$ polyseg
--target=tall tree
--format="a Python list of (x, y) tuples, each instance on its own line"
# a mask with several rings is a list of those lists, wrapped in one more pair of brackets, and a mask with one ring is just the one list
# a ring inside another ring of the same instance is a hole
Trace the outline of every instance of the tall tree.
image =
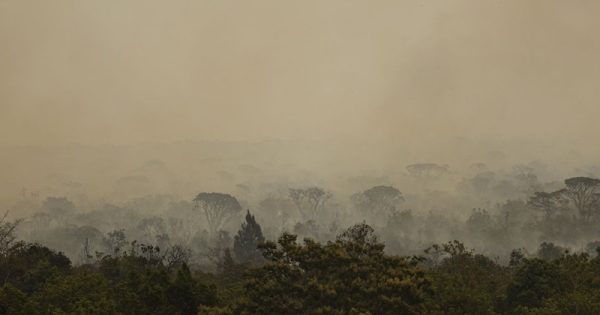
[(257, 223), (255, 218), (248, 210), (246, 215), (245, 220), (237, 234), (234, 238), (233, 250), (236, 258), (240, 263), (256, 264), (262, 261), (262, 255), (258, 247), (261, 244), (265, 241), (260, 225)]
[(216, 298), (211, 289), (195, 280), (186, 263), (184, 263), (179, 268), (173, 281), (168, 288), (166, 293), (171, 304), (175, 306), (178, 311), (178, 314), (185, 315), (194, 315), (198, 313), (198, 307), (201, 305), (214, 305)]
[(330, 199), (332, 194), (319, 187), (308, 187), (310, 188), (298, 189), (289, 189), (289, 196), (290, 198), (296, 206), (299, 212), (303, 219), (314, 219), (321, 208), (322, 208), (326, 201)]
[(12, 247), (15, 242), (16, 238), (15, 234), (15, 230), (22, 220), (12, 221), (7, 221), (8, 214), (8, 210), (4, 215), (0, 216), (0, 256), (4, 256), (8, 254), (8, 252)]
[(594, 215), (595, 215), (599, 207), (600, 199), (600, 180), (598, 179), (586, 177), (574, 177), (565, 180), (566, 188), (562, 190), (563, 194), (571, 201), (578, 212), (581, 218), (588, 220)]
[(354, 194), (351, 198), (355, 205), (360, 209), (375, 215), (391, 215), (397, 208), (400, 203), (404, 201), (402, 194), (398, 189), (392, 186), (375, 186), (362, 192)]
[(228, 194), (220, 193), (211, 193), (201, 192), (194, 199), (195, 209), (198, 209), (204, 212), (211, 234), (213, 235), (231, 218), (242, 210), (241, 206), (236, 198)]
[(533, 209), (542, 211), (545, 217), (545, 218), (549, 218), (558, 213), (562, 211), (567, 209), (568, 201), (565, 197), (561, 190), (554, 192), (549, 193), (545, 192), (535, 192), (533, 196), (530, 197), (527, 203), (528, 207)]

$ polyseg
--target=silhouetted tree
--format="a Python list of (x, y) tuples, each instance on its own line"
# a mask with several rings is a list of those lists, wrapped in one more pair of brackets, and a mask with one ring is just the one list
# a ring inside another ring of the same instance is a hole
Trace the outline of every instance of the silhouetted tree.
[(571, 201), (578, 212), (581, 218), (588, 220), (597, 212), (600, 205), (600, 180), (598, 179), (586, 177), (574, 177), (565, 180), (566, 188), (561, 192)]
[(479, 233), (483, 233), (488, 232), (494, 227), (494, 223), (489, 213), (484, 209), (472, 209), (472, 213), (468, 219), (467, 218), (466, 224), (468, 228), (471, 232)]
[(124, 247), (127, 243), (127, 239), (123, 229), (115, 230), (108, 233), (106, 235), (103, 239), (103, 243), (108, 252), (109, 255), (113, 255), (117, 256), (121, 255), (124, 251)]
[(11, 249), (16, 239), (15, 232), (16, 228), (23, 220), (9, 221), (7, 219), (9, 213), (8, 210), (5, 214), (0, 217), (0, 256), (7, 255), (9, 250)]
[(549, 242), (544, 242), (542, 243), (541, 243), (537, 252), (537, 257), (540, 259), (548, 261), (556, 260), (557, 259), (568, 252), (565, 248), (558, 246), (553, 243)]
[(323, 206), (327, 200), (331, 198), (331, 193), (327, 192), (321, 188), (317, 187), (310, 187), (303, 189), (289, 189), (289, 196), (296, 206), (299, 212), (303, 219), (314, 219), (319, 211)]
[(567, 209), (568, 201), (563, 194), (562, 191), (558, 191), (549, 193), (545, 192), (538, 192), (534, 193), (534, 195), (530, 197), (527, 204), (530, 208), (542, 211), (545, 217), (545, 218), (549, 218), (558, 213)]
[(175, 245), (167, 249), (165, 256), (165, 261), (167, 268), (170, 268), (183, 265), (188, 264), (191, 258), (192, 254), (191, 250), (181, 245)]
[(261, 244), (265, 241), (260, 225), (256, 221), (254, 216), (250, 214), (249, 209), (244, 220), (247, 222), (242, 223), (241, 228), (234, 238), (233, 251), (238, 262), (243, 263), (255, 264), (262, 261), (262, 255), (257, 246)]
[(148, 218), (145, 218), (140, 221), (137, 226), (137, 229), (143, 233), (146, 240), (154, 240), (158, 236), (166, 233), (167, 227), (166, 223), (162, 218), (158, 217), (152, 217)]
[(402, 194), (398, 189), (392, 186), (374, 186), (374, 187), (359, 193), (354, 194), (351, 198), (356, 207), (373, 215), (380, 215), (385, 217), (391, 215), (397, 208), (400, 203), (404, 201)]
[(215, 234), (232, 216), (240, 212), (242, 209), (237, 199), (229, 194), (219, 193), (203, 193), (205, 192), (199, 194), (194, 198), (195, 208), (204, 212), (211, 234)]
[(218, 263), (218, 268), (219, 272), (224, 273), (230, 273), (236, 271), (238, 266), (233, 258), (233, 257), (229, 248), (225, 248), (221, 257)]
[(185, 315), (194, 315), (198, 313), (198, 307), (201, 305), (212, 305), (216, 304), (216, 296), (213, 290), (199, 283), (193, 278), (188, 266), (184, 263), (178, 269), (174, 280), (167, 290), (167, 295), (171, 304), (173, 304), (178, 311), (178, 314)]

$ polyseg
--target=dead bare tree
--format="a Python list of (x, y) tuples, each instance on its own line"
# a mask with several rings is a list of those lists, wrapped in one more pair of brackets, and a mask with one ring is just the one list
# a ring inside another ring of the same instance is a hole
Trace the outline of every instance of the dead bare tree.
[(165, 261), (168, 268), (170, 268), (184, 264), (188, 264), (191, 258), (192, 254), (191, 250), (189, 248), (179, 245), (175, 245), (167, 249), (165, 256)]

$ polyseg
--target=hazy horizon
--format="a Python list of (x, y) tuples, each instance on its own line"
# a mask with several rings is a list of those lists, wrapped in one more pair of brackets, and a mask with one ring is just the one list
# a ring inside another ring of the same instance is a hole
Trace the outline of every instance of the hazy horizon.
[(212, 140), (233, 141), (259, 141), (263, 139), (318, 141), (353, 141), (414, 144), (424, 142), (434, 146), (449, 139), (464, 138), (478, 141), (539, 142), (553, 145), (555, 150), (586, 150), (600, 130), (597, 123), (599, 66), (600, 40), (594, 34), (600, 23), (595, 17), (600, 4), (590, 1), (452, 1), (380, 1), (376, 2), (344, 1), (288, 3), (277, 1), (256, 1), (244, 3), (225, 1), (171, 1), (89, 2), (71, 1), (33, 2), (0, 0), (0, 145), (125, 144)]

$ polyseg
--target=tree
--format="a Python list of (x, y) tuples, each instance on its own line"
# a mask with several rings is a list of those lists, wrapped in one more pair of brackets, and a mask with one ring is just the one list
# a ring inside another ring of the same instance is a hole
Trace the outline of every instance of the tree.
[(167, 229), (167, 225), (163, 219), (155, 216), (156, 217), (145, 218), (140, 221), (137, 226), (137, 229), (141, 231), (146, 240), (153, 241), (159, 236), (165, 234)]
[(538, 178), (533, 167), (525, 165), (514, 165), (513, 170), (514, 176), (518, 183), (522, 184), (521, 188), (522, 187), (529, 193), (536, 190), (539, 186)]
[[(513, 281), (509, 286), (507, 292), (507, 301), (511, 309), (518, 309), (537, 308), (543, 305), (544, 300), (562, 291), (559, 268), (556, 264), (539, 259), (525, 259), (521, 266), (513, 277)], [(525, 312), (518, 312), (521, 314)]]
[(200, 248), (200, 255), (217, 265), (219, 264), (223, 255), (224, 251), (229, 250), (232, 244), (232, 239), (228, 231), (219, 230), (214, 235), (208, 235), (208, 232), (204, 231), (204, 235), (197, 238), (198, 245)]
[(261, 244), (265, 241), (265, 239), (262, 233), (261, 227), (256, 221), (254, 216), (250, 214), (249, 209), (245, 218), (246, 223), (242, 223), (241, 228), (234, 238), (233, 251), (238, 262), (243, 263), (256, 264), (262, 262), (262, 255), (258, 247)]
[(9, 212), (7, 211), (0, 219), (0, 257), (7, 255), (9, 251), (12, 247), (16, 239), (15, 234), (15, 230), (22, 221), (23, 220), (9, 221), (7, 219)]
[(429, 282), (425, 277), (424, 272), (412, 261), (396, 256), (389, 256), (384, 253), (384, 246), (374, 234), (372, 228), (365, 224), (359, 224), (339, 235), (335, 241), (322, 244), (306, 238), (303, 244), (297, 244), (295, 235), (285, 233), (278, 239), (278, 244), (268, 241), (261, 247), (268, 262), (262, 267), (251, 271), (246, 285), (247, 297), (240, 302), (238, 311), (247, 314), (419, 314), (424, 311), (423, 301), (429, 287)]
[(310, 187), (303, 189), (289, 189), (289, 196), (297, 208), (300, 214), (304, 220), (310, 219), (314, 219), (319, 211), (323, 206), (327, 200), (328, 200), (332, 197), (331, 193), (327, 192), (321, 188), (317, 187)]
[(164, 265), (162, 260), (156, 258), (156, 256), (147, 253), (157, 249), (146, 246), (145, 252), (142, 244), (136, 252), (131, 251), (126, 255), (119, 257), (106, 256), (99, 263), (97, 267), (98, 273), (106, 279), (114, 293), (114, 298), (117, 304), (117, 311), (110, 314), (195, 314), (199, 303), (210, 305), (214, 305), (216, 297), (214, 288), (203, 285), (191, 277), (191, 273), (184, 262), (174, 270)]
[(87, 270), (79, 270), (73, 274), (51, 281), (38, 292), (33, 295), (32, 300), (38, 308), (38, 314), (80, 314), (101, 315), (118, 314), (117, 304), (111, 291), (109, 284), (101, 274)]
[(569, 252), (564, 248), (556, 245), (550, 242), (544, 242), (542, 243), (541, 243), (537, 252), (537, 256), (538, 258), (546, 261), (550, 261), (558, 259), (565, 254)]
[(198, 194), (194, 199), (195, 209), (199, 209), (203, 211), (205, 215), (210, 231), (213, 235), (234, 215), (238, 213), (242, 210), (241, 206), (236, 198), (228, 194), (220, 193), (207, 193), (203, 192)]
[(527, 205), (533, 209), (542, 211), (546, 219), (550, 218), (554, 215), (567, 209), (568, 201), (563, 194), (562, 191), (558, 191), (549, 193), (545, 192), (535, 192), (534, 195), (529, 198)]
[(0, 285), (9, 283), (25, 293), (30, 294), (34, 292), (44, 285), (48, 280), (65, 274), (69, 272), (71, 268), (71, 262), (64, 254), (56, 252), (46, 247), (36, 244), (28, 244), (20, 242), (14, 245), (6, 256), (0, 257)]
[(400, 203), (404, 201), (402, 194), (398, 189), (392, 186), (375, 186), (362, 192), (354, 194), (351, 198), (355, 205), (356, 206), (363, 211), (367, 211), (374, 215), (391, 215), (397, 208)]
[(115, 230), (106, 234), (102, 241), (105, 247), (108, 251), (108, 254), (118, 256), (123, 253), (123, 249), (127, 242), (126, 236), (123, 229)]
[(170, 268), (186, 264), (187, 265), (191, 259), (192, 253), (191, 249), (188, 248), (181, 245), (175, 245), (167, 249), (165, 256), (165, 261), (167, 268)]
[(468, 249), (461, 242), (453, 241), (445, 244), (431, 246), (425, 251), (434, 261), (425, 261), (433, 266), (430, 271), (434, 293), (427, 302), (429, 308), (436, 311), (443, 310), (443, 314), (455, 315), (470, 314), (474, 315), (481, 314), (494, 314), (500, 311), (501, 299), (508, 283), (508, 270), (497, 264), (485, 256), (474, 254), (472, 250)]
[(167, 295), (170, 301), (170, 303), (174, 305), (181, 315), (194, 315), (198, 313), (198, 307), (201, 305), (214, 305), (216, 301), (216, 297), (215, 292), (208, 287), (199, 283), (193, 279), (190, 271), (187, 265), (184, 262), (180, 267), (173, 282), (167, 290)]
[(437, 179), (449, 172), (449, 167), (446, 165), (440, 165), (433, 163), (418, 163), (416, 164), (412, 164), (407, 166), (406, 168), (410, 175), (420, 179), (427, 180)]
[(484, 209), (472, 209), (472, 213), (468, 219), (467, 218), (466, 224), (470, 231), (476, 233), (482, 234), (483, 233), (488, 232), (494, 227), (494, 223), (489, 213)]
[(219, 257), (219, 260), (217, 265), (219, 272), (224, 273), (231, 273), (235, 270), (237, 269), (237, 265), (234, 260), (230, 250), (229, 248), (225, 248), (223, 251), (222, 257)]
[(27, 295), (18, 289), (12, 286), (9, 282), (2, 287), (0, 287), (0, 314), (33, 314), (36, 310), (30, 308), (32, 307), (31, 303), (27, 303)]
[(600, 189), (600, 180), (598, 179), (586, 177), (574, 177), (565, 180), (566, 188), (562, 190), (562, 193), (573, 203), (581, 218), (588, 220), (596, 213), (600, 200), (599, 187)]

